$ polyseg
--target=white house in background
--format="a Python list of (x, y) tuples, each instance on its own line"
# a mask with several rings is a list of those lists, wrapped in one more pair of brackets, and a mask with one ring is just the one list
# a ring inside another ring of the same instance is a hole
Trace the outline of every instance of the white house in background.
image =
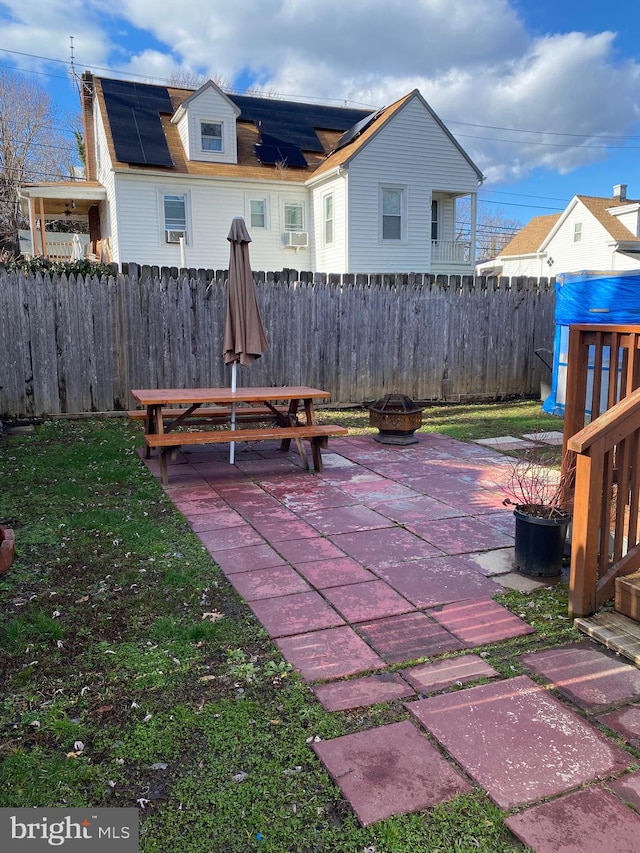
[[(243, 216), (252, 237), (251, 258), (253, 269), (274, 270), (285, 268), (341, 273), (378, 272), (472, 273), (475, 254), (476, 201), (482, 174), (417, 90), (376, 112), (225, 93), (211, 80), (196, 91), (99, 78), (86, 71), (81, 80), (87, 181), (25, 185), (20, 190), (21, 202), (30, 217), (33, 245), (47, 255), (45, 223), (69, 210), (88, 221), (92, 251), (113, 261), (180, 267), (227, 268), (229, 255), (227, 236), (233, 216)], [(456, 199), (470, 199), (472, 227), (462, 239), (455, 234)]]
[(640, 269), (640, 201), (630, 200), (626, 197), (627, 186), (621, 184), (614, 187), (612, 199), (579, 195), (574, 196), (563, 213), (534, 218), (521, 230), (496, 258), (478, 265), (477, 272), (484, 275), (546, 277), (567, 273), (594, 270), (618, 271)]

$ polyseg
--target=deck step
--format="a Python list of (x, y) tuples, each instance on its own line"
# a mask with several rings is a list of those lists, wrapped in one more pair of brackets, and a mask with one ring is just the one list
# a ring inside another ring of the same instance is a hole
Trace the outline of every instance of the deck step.
[(615, 607), (616, 611), (636, 621), (640, 621), (640, 571), (635, 573), (617, 578), (615, 582)]
[(633, 662), (636, 666), (640, 667), (640, 624), (626, 616), (612, 611), (603, 611), (590, 617), (579, 617), (574, 620), (574, 626), (588, 636)]

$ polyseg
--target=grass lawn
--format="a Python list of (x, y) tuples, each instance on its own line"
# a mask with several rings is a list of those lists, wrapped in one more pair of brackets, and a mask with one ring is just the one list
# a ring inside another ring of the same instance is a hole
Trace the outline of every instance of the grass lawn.
[[(143, 428), (120, 420), (47, 421), (35, 434), (0, 441), (0, 522), (9, 523), (16, 533), (16, 562), (0, 580), (0, 675), (3, 700), (0, 713), (0, 807), (63, 806), (138, 806), (141, 811), (141, 852), (155, 853), (245, 853), (256, 850), (272, 853), (322, 853), (485, 851), (491, 853), (521, 849), (504, 827), (501, 813), (481, 792), (459, 797), (427, 813), (389, 819), (367, 829), (361, 828), (310, 748), (310, 743), (409, 717), (399, 702), (346, 713), (328, 714), (289, 667), (137, 456)], [(499, 600), (536, 627), (537, 633), (484, 649), (487, 661), (509, 677), (521, 671), (517, 658), (523, 652), (578, 639), (566, 614), (566, 587), (528, 595), (512, 592)], [(463, 440), (561, 427), (558, 419), (541, 419), (539, 403), (437, 406), (425, 410), (423, 430), (443, 432)], [(331, 410), (324, 418), (366, 432), (368, 413)]]

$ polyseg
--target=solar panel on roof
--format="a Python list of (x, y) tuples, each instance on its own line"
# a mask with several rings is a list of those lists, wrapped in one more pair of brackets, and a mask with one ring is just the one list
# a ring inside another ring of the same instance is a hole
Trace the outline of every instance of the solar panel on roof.
[(270, 98), (261, 98), (252, 96), (232, 95), (231, 98), (241, 111), (240, 121), (253, 121), (268, 133), (303, 150), (322, 153), (324, 149), (314, 129), (346, 131), (357, 122), (370, 115), (370, 111), (286, 101)]
[(101, 83), (115, 150), (116, 157), (120, 162), (136, 165), (146, 165), (171, 167), (173, 164), (160, 118), (160, 112), (172, 114), (173, 108), (166, 88), (124, 81), (103, 79)]
[(378, 117), (381, 111), (378, 111), (367, 116), (356, 123), (342, 135), (335, 146), (335, 150), (338, 150), (354, 140)]
[(261, 136), (261, 141), (254, 146), (254, 150), (259, 161), (265, 165), (274, 165), (278, 163), (282, 163), (287, 166), (297, 168), (306, 168), (308, 164), (304, 156), (299, 148), (275, 137), (263, 133)]

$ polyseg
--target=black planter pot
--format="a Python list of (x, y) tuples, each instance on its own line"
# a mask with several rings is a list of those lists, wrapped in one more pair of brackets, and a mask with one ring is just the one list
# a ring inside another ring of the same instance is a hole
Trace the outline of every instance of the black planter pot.
[(548, 518), (531, 515), (516, 506), (513, 514), (516, 520), (515, 537), (515, 569), (526, 575), (536, 577), (555, 577), (561, 573), (566, 534), (571, 514), (561, 510), (556, 511), (553, 518)]

